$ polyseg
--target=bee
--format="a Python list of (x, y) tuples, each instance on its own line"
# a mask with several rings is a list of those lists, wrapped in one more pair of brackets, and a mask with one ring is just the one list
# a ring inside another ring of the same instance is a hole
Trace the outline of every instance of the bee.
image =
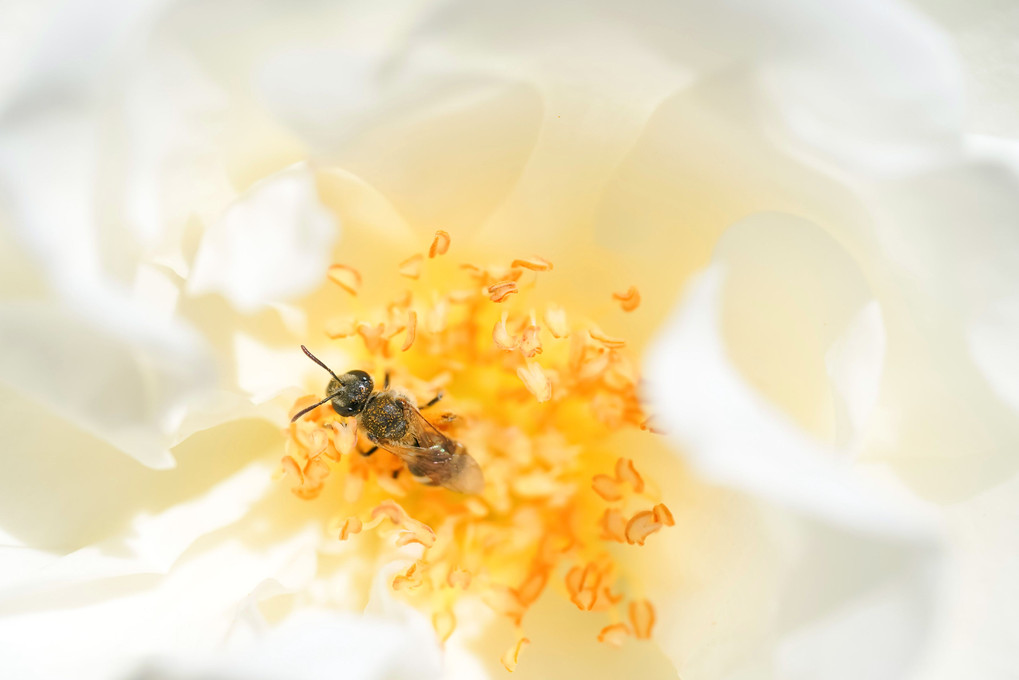
[[(376, 391), (372, 377), (362, 370), (353, 370), (338, 376), (302, 344), (303, 353), (333, 376), (327, 386), (325, 398), (297, 413), (290, 422), (295, 422), (308, 412), (329, 401), (337, 414), (344, 417), (356, 417), (359, 426), (375, 446), (362, 455), (370, 455), (380, 447), (398, 456), (416, 481), (424, 484), (441, 486), (453, 491), (468, 494), (479, 494), (484, 488), (484, 478), (480, 466), (467, 452), (463, 445), (439, 432), (406, 397), (389, 389), (388, 374), (382, 391)], [(441, 394), (424, 407), (431, 406), (441, 398)]]

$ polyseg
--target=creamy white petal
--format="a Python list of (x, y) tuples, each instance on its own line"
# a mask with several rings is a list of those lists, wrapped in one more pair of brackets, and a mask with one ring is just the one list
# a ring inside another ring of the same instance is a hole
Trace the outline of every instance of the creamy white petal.
[[(240, 604), (266, 580), (282, 575), (291, 588), (304, 587), (312, 570), (300, 569), (304, 581), (296, 583), (285, 575), (294, 573), (294, 563), (313, 561), (319, 531), (309, 528), (290, 532), (286, 539), (261, 542), (254, 533), (217, 533), (189, 549), (165, 576), (153, 574), (129, 576), (113, 573), (107, 578), (94, 573), (92, 579), (67, 587), (57, 587), (17, 600), (7, 600), (0, 615), (0, 628), (8, 651), (0, 661), (0, 670), (5, 676), (32, 678), (71, 677), (105, 679), (126, 674), (148, 657), (191, 650), (195, 653), (217, 649), (232, 637), (241, 613)], [(60, 654), (52, 654), (53, 640), (60, 640)]]
[(423, 619), (414, 624), (364, 616), (342, 615), (319, 610), (305, 610), (289, 618), (276, 628), (248, 645), (217, 654), (188, 657), (170, 657), (152, 661), (139, 670), (125, 677), (129, 680), (329, 680), (339, 677), (352, 680), (389, 680), (438, 678), (441, 666), (440, 650), (431, 629)]
[(93, 305), (73, 311), (61, 306), (38, 303), (6, 303), (0, 309), (0, 378), (62, 413), (69, 420), (99, 436), (151, 467), (173, 467), (174, 461), (168, 449), (177, 442), (176, 430), (190, 400), (214, 384), (216, 372), (205, 345), (192, 328), (178, 322), (164, 323), (146, 318), (123, 299), (95, 293), (86, 297)]
[(242, 312), (252, 312), (270, 303), (292, 300), (317, 288), (324, 279), (337, 233), (337, 226), (333, 217), (319, 201), (312, 171), (302, 164), (282, 171), (257, 183), (231, 206), (219, 221), (208, 228), (203, 237), (188, 284), (189, 293), (195, 294), (219, 292)]
[[(744, 490), (793, 513), (777, 517), (783, 538), (769, 549), (779, 551), (770, 568), (773, 584), (749, 581), (744, 585), (757, 594), (743, 597), (748, 603), (758, 598), (757, 611), (755, 626), (746, 632), (745, 658), (697, 659), (681, 637), (662, 643), (682, 670), (686, 661), (704, 677), (716, 677), (722, 670), (759, 673), (771, 667), (782, 677), (899, 677), (918, 652), (925, 637), (936, 598), (937, 538), (929, 519), (867, 482), (860, 474), (793, 425), (749, 387), (724, 354), (719, 318), (726, 272), (718, 264), (692, 282), (683, 305), (648, 356), (648, 375), (654, 376), (651, 388), (658, 410), (690, 465), (708, 478)], [(680, 603), (671, 603), (672, 617), (682, 616)]]
[(1014, 477), (965, 501), (945, 508), (943, 516), (953, 554), (952, 591), (947, 614), (917, 676), (920, 680), (946, 680), (963, 676), (981, 677), (990, 680), (1004, 680), (1019, 674), (1019, 658), (1015, 652), (1019, 643), (1019, 613), (1015, 605), (1019, 598), (1019, 584), (1015, 575), (1019, 569), (1019, 550), (1014, 538), (1019, 530), (1019, 477)]
[(1018, 287), (1019, 234), (1014, 227), (1014, 216), (1019, 207), (1019, 185), (1014, 174), (997, 164), (977, 162), (954, 165), (910, 178), (867, 187), (867, 199), (874, 217), (881, 259), (874, 263), (876, 287), (883, 306), (888, 343), (884, 375), (875, 414), (880, 421), (869, 442), (870, 454), (888, 461), (919, 494), (938, 502), (958, 501), (994, 484), (1019, 469), (1015, 448), (1019, 427), (1013, 408), (1003, 398), (1017, 379), (1009, 364), (995, 359), (995, 347), (1008, 343), (1015, 333), (1007, 311)]
[(947, 3), (934, 0), (920, 0), (916, 4), (927, 12), (952, 38), (965, 72), (967, 92), (967, 110), (966, 129), (978, 133), (1016, 139), (1019, 135), (1019, 67), (1019, 50), (1014, 39), (1019, 27), (1019, 11), (1013, 3), (993, 0), (979, 0), (963, 3)]
[(26, 550), (11, 553), (12, 559), (5, 564), (6, 577), (0, 587), (0, 612), (14, 601), (24, 607), (33, 595), (60, 588), (67, 588), (89, 582), (130, 575), (165, 574), (182, 553), (199, 538), (241, 519), (265, 493), (270, 483), (271, 470), (264, 464), (255, 464), (225, 480), (200, 498), (184, 501), (158, 514), (142, 514), (134, 518), (124, 534), (61, 557), (51, 556), (40, 570), (39, 554)]
[(948, 39), (930, 20), (904, 3), (874, 1), (846, 2), (836, 0), (822, 3), (768, 3), (766, 11), (776, 46), (776, 59), (764, 61), (758, 70), (770, 105), (796, 143), (808, 145), (813, 152), (864, 173), (891, 174), (909, 172), (955, 157), (960, 149), (958, 134), (963, 124), (963, 71)]
[(880, 306), (875, 300), (865, 306), (855, 315), (843, 335), (834, 343), (825, 355), (825, 365), (836, 394), (836, 443), (851, 448), (858, 445), (878, 398), (886, 341)]

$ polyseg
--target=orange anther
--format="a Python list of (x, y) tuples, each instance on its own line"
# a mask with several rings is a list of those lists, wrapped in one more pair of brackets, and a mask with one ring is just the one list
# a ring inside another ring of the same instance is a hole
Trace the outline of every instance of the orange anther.
[(626, 344), (625, 340), (611, 337), (606, 334), (599, 328), (595, 326), (589, 329), (588, 332), (591, 338), (597, 341), (606, 347), (612, 349), (624, 348)]
[(626, 541), (626, 519), (618, 509), (608, 508), (603, 515), (600, 523), (603, 529), (602, 538), (617, 541), (622, 543)]
[(328, 278), (352, 295), (357, 295), (359, 289), (362, 281), (360, 273), (355, 269), (349, 266), (340, 264), (334, 264), (329, 267), (327, 271)]
[(614, 647), (621, 647), (626, 638), (630, 633), (628, 626), (623, 623), (616, 623), (603, 628), (598, 635), (598, 641), (608, 644)]
[(532, 325), (524, 329), (523, 338), (520, 345), (520, 349), (524, 356), (530, 358), (542, 352), (542, 344), (540, 338), (540, 328)]
[(518, 368), (516, 372), (518, 376), (524, 384), (527, 389), (535, 396), (538, 402), (546, 402), (551, 398), (552, 390), (551, 383), (539, 364), (528, 362), (526, 366)]
[(631, 544), (644, 545), (646, 538), (662, 528), (662, 524), (657, 521), (651, 511), (642, 511), (633, 516), (627, 524), (625, 531), (627, 542)]
[(498, 303), (505, 301), (508, 296), (518, 292), (517, 286), (514, 281), (504, 280), (490, 285), (487, 289), (488, 294), (491, 301)]
[(592, 479), (592, 487), (597, 494), (607, 501), (619, 501), (622, 497), (622, 493), (616, 480), (604, 474), (597, 474)]
[(663, 504), (659, 503), (653, 507), (652, 512), (655, 520), (665, 526), (674, 526), (675, 522), (671, 511)]
[(529, 257), (531, 258), (515, 259), (511, 264), (511, 268), (520, 268), (527, 269), (531, 271), (549, 271), (553, 269), (552, 263), (542, 257), (536, 256)]
[(641, 299), (639, 291), (635, 286), (631, 286), (625, 293), (613, 293), (612, 297), (621, 303), (621, 307), (623, 311), (630, 312), (635, 310), (640, 304)]
[(536, 600), (546, 585), (548, 575), (548, 571), (542, 570), (531, 574), (524, 583), (517, 591), (517, 596), (523, 606), (528, 606)]
[(553, 305), (549, 305), (546, 309), (543, 315), (543, 319), (551, 334), (556, 338), (563, 338), (569, 336), (569, 328), (565, 311), (560, 307)]
[(424, 257), (420, 254), (416, 254), (399, 263), (398, 270), (399, 274), (410, 279), (419, 279), (421, 272), (422, 264)]
[(528, 638), (522, 637), (501, 656), (501, 662), (508, 672), (512, 672), (516, 669), (522, 649), (531, 642)]
[(357, 331), (357, 323), (351, 319), (333, 319), (326, 322), (324, 328), (325, 334), (331, 339), (339, 339), (348, 337), (354, 335)]
[(627, 458), (621, 458), (617, 460), (615, 471), (617, 480), (621, 483), (627, 483), (631, 484), (635, 493), (643, 493), (645, 486), (644, 480), (639, 473), (638, 473), (632, 460)]
[(513, 336), (509, 333), (506, 324), (508, 317), (508, 312), (503, 312), (501, 320), (494, 325), (493, 332), (493, 341), (496, 346), (503, 350), (511, 350), (516, 348), (520, 344), (520, 339)]
[(345, 540), (351, 535), (359, 533), (362, 529), (363, 525), (360, 519), (356, 517), (350, 517), (345, 520), (340, 528), (339, 537), (340, 540)]
[(635, 637), (639, 639), (649, 639), (655, 622), (655, 612), (653, 607), (649, 601), (645, 600), (638, 600), (630, 603), (629, 610), (629, 617), (634, 630)]
[(443, 255), (448, 251), (451, 241), (450, 235), (446, 232), (438, 229), (435, 233), (434, 238), (429, 250), (429, 258), (434, 258), (438, 255)]

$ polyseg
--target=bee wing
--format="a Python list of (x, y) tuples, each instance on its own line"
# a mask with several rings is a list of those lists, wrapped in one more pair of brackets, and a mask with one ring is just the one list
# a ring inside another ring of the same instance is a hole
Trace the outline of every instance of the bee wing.
[(380, 440), (378, 445), (403, 459), (413, 476), (430, 484), (439, 485), (454, 491), (471, 494), (481, 493), (484, 485), (483, 475), (480, 467), (459, 442), (452, 440), (441, 433), (411, 404), (403, 402), (408, 426), (408, 433), (400, 441)]

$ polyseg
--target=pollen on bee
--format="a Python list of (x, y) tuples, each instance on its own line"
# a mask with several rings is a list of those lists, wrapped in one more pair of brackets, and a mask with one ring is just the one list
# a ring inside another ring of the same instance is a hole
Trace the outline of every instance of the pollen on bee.
[[(639, 363), (627, 354), (626, 341), (610, 334), (579, 314), (541, 296), (537, 288), (554, 266), (542, 256), (466, 265), (448, 261), (451, 236), (440, 229), (423, 250), (391, 269), (393, 288), (389, 301), (351, 319), (345, 309), (325, 324), (323, 335), (359, 362), (341, 370), (359, 368), (371, 374), (376, 390), (391, 389), (415, 403), (428, 424), (469, 451), (484, 479), (477, 494), (424, 485), (413, 461), (359, 440), (360, 416), (341, 417), (327, 401), (287, 426), (285, 448), (277, 474), (300, 499), (318, 498), (329, 483), (338, 485), (329, 498), (328, 536), (369, 554), (369, 562), (414, 559), (388, 580), (392, 591), (429, 614), (437, 637), (445, 642), (459, 625), (453, 610), (462, 597), (482, 602), (517, 630), (501, 660), (508, 671), (516, 668), (528, 638), (524, 636), (525, 615), (545, 597), (563, 597), (596, 621), (597, 639), (612, 647), (651, 637), (655, 616), (651, 602), (632, 599), (622, 560), (658, 532), (677, 523), (652, 481), (639, 471), (639, 447), (625, 457), (613, 449), (612, 434), (623, 429), (654, 430), (638, 396)], [(361, 291), (361, 275), (343, 264), (329, 269), (329, 280), (353, 294)], [(634, 289), (612, 295), (627, 312), (639, 305), (640, 294)], [(322, 400), (322, 392), (297, 399), (290, 417)], [(441, 407), (427, 408), (441, 394)]]

